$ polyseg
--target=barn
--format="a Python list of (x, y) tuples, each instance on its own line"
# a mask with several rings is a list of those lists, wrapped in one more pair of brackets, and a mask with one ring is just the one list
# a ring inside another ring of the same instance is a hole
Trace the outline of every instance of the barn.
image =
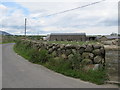
[(52, 33), (45, 38), (49, 41), (86, 41), (86, 34), (84, 33)]

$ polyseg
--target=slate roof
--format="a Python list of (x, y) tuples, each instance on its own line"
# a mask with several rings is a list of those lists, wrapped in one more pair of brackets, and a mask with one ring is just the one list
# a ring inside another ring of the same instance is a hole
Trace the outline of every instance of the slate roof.
[[(108, 39), (119, 39), (120, 37), (120, 36), (116, 36), (106, 35), (103, 37), (106, 37)], [(104, 36), (97, 36), (97, 40), (98, 39), (102, 37)]]
[(119, 36), (105, 36), (109, 39), (115, 39), (120, 38)]
[(49, 35), (87, 35), (84, 33), (52, 33)]

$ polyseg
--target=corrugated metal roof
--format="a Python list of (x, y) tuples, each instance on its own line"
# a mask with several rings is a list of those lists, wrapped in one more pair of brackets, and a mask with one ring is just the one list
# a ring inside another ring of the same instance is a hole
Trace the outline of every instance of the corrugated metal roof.
[(49, 35), (87, 35), (84, 33), (52, 33)]

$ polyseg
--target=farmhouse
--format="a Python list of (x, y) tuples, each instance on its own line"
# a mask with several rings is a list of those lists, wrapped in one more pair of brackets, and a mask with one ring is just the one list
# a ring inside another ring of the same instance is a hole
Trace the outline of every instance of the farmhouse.
[(84, 33), (52, 33), (46, 37), (46, 40), (51, 41), (86, 41), (87, 37), (86, 39), (86, 34)]

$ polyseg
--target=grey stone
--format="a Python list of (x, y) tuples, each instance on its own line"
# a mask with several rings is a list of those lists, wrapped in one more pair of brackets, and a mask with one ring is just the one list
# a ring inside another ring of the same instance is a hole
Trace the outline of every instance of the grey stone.
[(94, 54), (93, 53), (89, 53), (89, 55), (90, 59), (94, 59)]
[(101, 54), (105, 54), (105, 49), (103, 48), (101, 48), (100, 51)]
[(64, 43), (63, 45), (62, 43), (60, 46), (61, 49), (64, 49), (65, 47)]
[(52, 54), (52, 56), (56, 57), (57, 55), (56, 51), (53, 51)]
[(94, 59), (94, 63), (96, 64), (100, 64), (102, 61), (102, 57), (98, 56), (97, 55)]
[(57, 47), (55, 46), (52, 47), (53, 50), (57, 50)]
[(68, 59), (71, 60), (72, 59), (74, 55), (73, 54), (69, 54), (71, 55), (68, 55)]
[(76, 49), (76, 46), (74, 45), (68, 44), (64, 47), (67, 49)]
[(86, 45), (82, 45), (81, 47), (86, 48)]
[(79, 50), (81, 46), (80, 45), (76, 45), (78, 46), (75, 46), (77, 50)]
[(72, 53), (71, 49), (67, 49), (66, 51), (66, 55), (70, 55)]
[(56, 43), (52, 43), (52, 46), (56, 46)]
[(84, 68), (82, 68), (86, 71), (93, 70), (94, 66), (94, 64), (87, 64), (89, 65), (84, 65)]
[(63, 59), (67, 59), (67, 56), (64, 54), (63, 54), (61, 56)]
[(54, 46), (50, 45), (47, 47), (51, 48)]
[(81, 47), (80, 46), (79, 53), (82, 54), (85, 50), (85, 48)]
[(56, 48), (59, 49), (60, 47), (60, 45), (57, 45)]
[(86, 52), (85, 51), (82, 55), (82, 58), (85, 59), (93, 59), (94, 58), (94, 54)]
[(72, 49), (72, 53), (75, 54), (77, 53), (76, 49)]
[(95, 49), (97, 50), (93, 50), (93, 53), (96, 55), (101, 55), (100, 49)]
[(57, 54), (60, 55), (62, 54), (61, 49), (59, 47), (57, 50)]
[(86, 64), (84, 65), (91, 64), (93, 63), (91, 59), (83, 59), (81, 62), (81, 64)]
[(85, 59), (89, 59), (89, 53), (85, 52), (82, 54), (82, 58)]
[(105, 45), (113, 45), (113, 41), (102, 41), (101, 43)]
[(67, 44), (65, 47), (65, 48), (70, 49), (71, 49), (72, 45), (71, 44)]
[(103, 65), (101, 64), (95, 64), (93, 70), (99, 70), (103, 68)]
[(87, 45), (86, 49), (84, 50), (87, 52), (92, 52), (93, 50), (93, 46), (91, 45)]
[(95, 48), (93, 49), (100, 49), (101, 47), (101, 45), (97, 44), (92, 46)]
[(64, 54), (67, 52), (65, 50), (61, 50), (61, 53)]
[(48, 51), (49, 54), (53, 52), (53, 51), (51, 47)]
[(49, 47), (47, 45), (46, 49), (49, 50)]

